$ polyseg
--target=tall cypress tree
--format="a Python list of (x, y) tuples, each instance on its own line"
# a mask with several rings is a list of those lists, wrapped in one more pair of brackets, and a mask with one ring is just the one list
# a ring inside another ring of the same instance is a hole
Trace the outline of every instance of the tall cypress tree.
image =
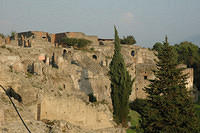
[(187, 75), (185, 75), (181, 72), (185, 69), (179, 67), (176, 58), (174, 58), (176, 54), (173, 49), (169, 44), (166, 36), (166, 39), (160, 51), (156, 55), (158, 59), (157, 64), (157, 69), (154, 73), (156, 77), (155, 80), (152, 80), (150, 86), (144, 89), (148, 95), (147, 100), (147, 104), (149, 108), (147, 108), (146, 113), (142, 115), (141, 127), (142, 127), (145, 133), (195, 133), (199, 132), (199, 127), (197, 118), (195, 114), (193, 105), (192, 100), (189, 93), (186, 88), (186, 83)]
[(114, 54), (112, 60), (110, 64), (110, 69), (109, 73), (111, 82), (111, 96), (113, 108), (113, 117), (117, 124), (119, 124), (121, 123), (123, 127), (126, 127), (127, 125), (127, 121), (129, 110), (129, 95), (131, 94), (133, 81), (131, 78), (131, 77), (126, 68), (125, 63), (123, 57), (120, 52), (121, 50), (120, 41), (116, 27), (114, 27), (115, 33), (115, 47)]

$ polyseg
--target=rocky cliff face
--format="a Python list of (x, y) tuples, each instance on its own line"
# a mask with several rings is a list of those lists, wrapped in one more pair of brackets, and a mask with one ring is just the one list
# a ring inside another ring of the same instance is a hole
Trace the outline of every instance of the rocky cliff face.
[[(112, 119), (112, 113), (108, 102), (102, 98), (105, 93), (105, 99), (109, 99), (108, 97), (109, 91), (103, 92), (102, 83), (105, 84), (109, 83), (108, 77), (106, 77), (106, 71), (97, 63), (92, 59), (94, 58), (88, 56), (87, 52), (81, 51), (71, 51), (64, 57), (62, 48), (55, 48), (51, 46), (47, 46), (44, 48), (21, 48), (17, 46), (7, 45), (0, 48), (0, 84), (6, 88), (11, 87), (22, 97), (22, 103), (19, 103), (13, 99), (25, 121), (33, 132), (62, 132), (83, 133), (96, 132), (98, 133), (103, 132), (108, 133), (121, 132), (122, 129), (114, 128), (115, 124)], [(11, 132), (14, 130), (20, 133), (25, 132), (25, 128), (24, 128), (5, 93), (0, 88), (0, 126), (2, 131), (7, 132)], [(96, 103), (90, 103), (87, 95), (90, 93), (99, 94), (104, 92)], [(54, 124), (52, 125), (48, 126), (48, 122), (44, 123), (47, 120)], [(62, 127), (58, 124), (61, 123)]]

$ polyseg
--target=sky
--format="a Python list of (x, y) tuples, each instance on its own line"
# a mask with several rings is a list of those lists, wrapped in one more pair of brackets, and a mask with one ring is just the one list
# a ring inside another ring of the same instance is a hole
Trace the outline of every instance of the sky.
[(133, 35), (137, 41), (137, 45), (144, 47), (152, 47), (157, 42), (162, 42), (167, 34), (170, 43), (172, 44), (179, 43), (183, 41), (191, 41), (200, 46), (200, 0), (0, 0), (0, 33), (9, 34), (13, 31), (20, 32), (32, 30), (37, 31), (44, 31), (52, 33), (67, 32), (83, 32), (89, 35), (96, 35), (100, 38), (114, 38), (114, 25), (116, 25), (120, 36), (121, 37), (129, 35)]

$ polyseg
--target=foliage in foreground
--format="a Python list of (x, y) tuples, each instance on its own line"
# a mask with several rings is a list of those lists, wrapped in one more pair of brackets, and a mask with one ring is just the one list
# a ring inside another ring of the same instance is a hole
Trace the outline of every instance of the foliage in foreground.
[(120, 42), (120, 40), (115, 26), (115, 47), (114, 54), (112, 60), (110, 64), (110, 69), (109, 73), (111, 82), (111, 96), (113, 108), (113, 115), (114, 119), (117, 124), (122, 124), (123, 127), (127, 127), (128, 118), (129, 108), (129, 95), (131, 94), (133, 81), (131, 78), (131, 77), (126, 68), (126, 66), (123, 57), (120, 52), (121, 51)]
[(159, 60), (155, 63), (157, 63), (157, 69), (154, 73), (156, 77), (155, 80), (152, 80), (148, 88), (143, 89), (148, 95), (147, 100), (147, 104), (148, 108), (146, 108), (145, 113), (141, 117), (141, 126), (145, 133), (158, 133), (162, 132), (167, 133), (199, 133), (199, 127), (198, 120), (195, 113), (194, 108), (191, 97), (190, 97), (188, 92), (185, 88), (187, 75), (182, 75), (183, 68), (177, 68), (178, 64), (176, 58), (173, 57), (176, 55), (173, 49), (169, 44), (166, 36), (166, 39), (163, 45), (157, 55), (156, 55)]

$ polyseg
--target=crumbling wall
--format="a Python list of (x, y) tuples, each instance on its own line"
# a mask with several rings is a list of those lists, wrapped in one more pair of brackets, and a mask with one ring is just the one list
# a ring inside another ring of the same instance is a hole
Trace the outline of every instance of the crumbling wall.
[(1, 127), (4, 123), (4, 110), (0, 109), (0, 130), (1, 128)]
[(134, 92), (135, 98), (146, 98), (146, 94), (143, 89), (149, 85), (150, 84), (149, 80), (155, 79), (155, 77), (153, 71), (154, 70), (156, 69), (156, 66), (152, 64), (136, 64), (136, 75), (134, 85), (135, 83), (135, 89), (134, 87), (135, 93)]
[(4, 45), (5, 43), (5, 39), (1, 37), (0, 38), (0, 45)]
[(51, 43), (54, 44), (56, 43), (56, 34), (50, 34), (51, 39)]
[(93, 36), (85, 35), (84, 33), (80, 32), (67, 32), (67, 37), (72, 38), (82, 39), (86, 39), (92, 41), (93, 45), (95, 44), (98, 45), (98, 37), (97, 36)]
[(60, 45), (60, 40), (63, 38), (67, 37), (67, 33), (66, 32), (64, 33), (59, 33), (55, 34), (55, 42), (53, 43), (56, 43), (56, 47), (59, 43)]
[(65, 97), (44, 97), (41, 104), (41, 115), (40, 113), (41, 118), (39, 119), (59, 120), (63, 120), (70, 121), (72, 124), (83, 127), (84, 128), (93, 129), (97, 129), (113, 127), (111, 120), (112, 120), (112, 116), (111, 112), (109, 112), (107, 107), (102, 105), (103, 106), (99, 106), (93, 107), (90, 105), (86, 105), (86, 103), (75, 97), (72, 96), (64, 98)]
[(5, 39), (5, 43), (8, 44), (10, 44), (10, 40), (11, 42), (10, 37), (6, 37)]
[(114, 39), (100, 39), (99, 37), (98, 41), (99, 45), (109, 45), (114, 44)]
[(184, 74), (188, 74), (187, 83), (186, 87), (190, 90), (193, 89), (194, 73), (194, 72), (193, 68), (188, 68), (183, 71)]
[(72, 38), (82, 39), (86, 39), (92, 41), (93, 46), (94, 45), (98, 45), (98, 37), (96, 36), (90, 36), (83, 34), (85, 33), (79, 32), (65, 32), (63, 33), (59, 33), (55, 34), (55, 43), (58, 43), (59, 44), (61, 39), (65, 37)]
[(25, 32), (17, 33), (17, 36), (18, 46), (28, 47), (37, 46), (42, 46), (47, 43), (50, 43), (51, 42), (51, 38), (49, 34), (50, 33), (38, 31), (27, 31), (29, 32)]

